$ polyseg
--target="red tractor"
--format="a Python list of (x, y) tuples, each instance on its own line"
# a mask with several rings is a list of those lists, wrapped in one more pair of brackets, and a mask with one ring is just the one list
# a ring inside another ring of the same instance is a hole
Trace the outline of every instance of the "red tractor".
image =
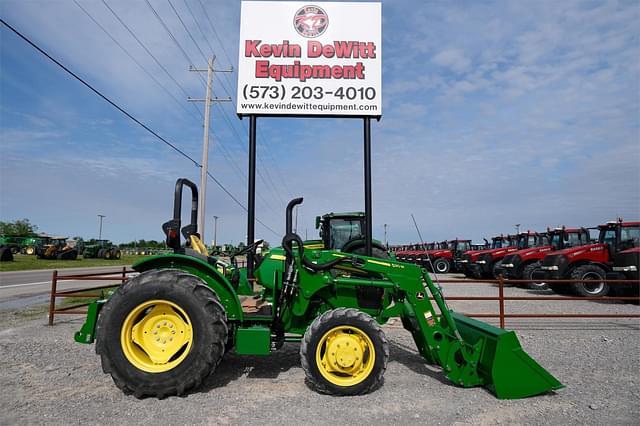
[[(475, 260), (467, 265), (467, 270), (470, 275), (464, 274), (477, 279), (484, 278), (498, 278), (501, 272), (500, 267), (505, 256), (522, 249), (529, 247), (529, 233), (525, 232), (519, 235), (510, 235), (506, 237), (502, 236), (493, 238), (492, 248), (480, 251), (475, 253)], [(531, 235), (531, 241), (535, 242), (535, 237)]]
[[(606, 274), (606, 280), (629, 280), (638, 281), (640, 278), (639, 274), (640, 266), (640, 246), (618, 252), (615, 256), (612, 271)], [(627, 294), (629, 293), (636, 296), (640, 294), (640, 286), (636, 283), (623, 284), (617, 284), (613, 286), (613, 289), (617, 290), (616, 293), (623, 294)]]
[(574, 293), (581, 296), (604, 296), (610, 293), (610, 288), (605, 280), (607, 272), (613, 272), (614, 260), (616, 256), (631, 248), (640, 247), (640, 222), (624, 222), (620, 220), (599, 226), (599, 238), (597, 243), (568, 248), (551, 253), (545, 256), (539, 269), (533, 273), (533, 278), (537, 280), (564, 279), (581, 280), (581, 282), (569, 284), (549, 283), (549, 287), (556, 293), (565, 294)]
[(438, 273), (447, 273), (452, 270), (457, 271), (459, 268), (459, 261), (464, 253), (470, 249), (471, 240), (466, 240), (456, 239), (454, 240), (446, 241), (439, 244), (440, 248), (428, 251), (426, 254), (428, 256), (423, 256), (423, 264), (427, 264), (427, 267)]
[(459, 262), (462, 270), (466, 277), (479, 279), (485, 277), (493, 277), (493, 270), (496, 262), (501, 260), (507, 254), (514, 252), (518, 250), (517, 243), (517, 237), (500, 235), (492, 238), (491, 248), (477, 251), (468, 251), (464, 254)]
[(416, 263), (416, 258), (418, 254), (426, 250), (432, 249), (434, 243), (427, 244), (415, 244), (407, 245), (403, 246), (402, 250), (396, 251), (396, 259), (403, 262)]
[[(504, 277), (508, 279), (519, 279), (532, 280), (532, 273), (541, 266), (543, 258), (550, 252), (567, 248), (580, 246), (590, 243), (588, 229), (582, 228), (563, 228), (548, 229), (546, 234), (535, 234), (533, 242), (529, 241), (529, 248), (519, 250), (509, 255), (505, 256), (501, 264), (501, 271)], [(523, 286), (534, 289), (548, 289), (547, 283), (542, 282), (532, 282)]]

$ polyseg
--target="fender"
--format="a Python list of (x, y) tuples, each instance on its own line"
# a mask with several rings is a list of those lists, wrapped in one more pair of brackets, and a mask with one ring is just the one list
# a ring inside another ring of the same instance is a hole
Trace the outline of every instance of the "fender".
[(138, 272), (142, 272), (155, 269), (179, 269), (194, 275), (203, 280), (211, 289), (215, 291), (219, 298), (221, 303), (225, 308), (228, 319), (242, 321), (243, 315), (240, 301), (236, 292), (228, 280), (213, 266), (203, 260), (190, 256), (178, 254), (167, 254), (146, 258), (131, 267)]

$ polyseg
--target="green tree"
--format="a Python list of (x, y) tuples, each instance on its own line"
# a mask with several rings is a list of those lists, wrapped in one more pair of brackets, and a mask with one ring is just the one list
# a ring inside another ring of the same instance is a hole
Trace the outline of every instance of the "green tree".
[(8, 222), (0, 221), (0, 235), (11, 236), (24, 236), (29, 237), (36, 236), (37, 226), (30, 223), (29, 219), (24, 218), (26, 219), (18, 220), (14, 222)]

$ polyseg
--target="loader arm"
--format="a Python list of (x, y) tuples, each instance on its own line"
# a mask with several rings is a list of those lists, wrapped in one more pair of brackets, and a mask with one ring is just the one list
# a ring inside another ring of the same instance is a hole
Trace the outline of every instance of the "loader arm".
[[(309, 302), (322, 288), (332, 287), (336, 293), (340, 293), (340, 289), (367, 286), (383, 288), (390, 293), (389, 303), (381, 309), (375, 317), (378, 322), (383, 323), (393, 316), (399, 316), (405, 329), (411, 333), (419, 352), (428, 363), (440, 366), (448, 379), (461, 387), (485, 386), (500, 399), (510, 399), (527, 397), (562, 388), (562, 384), (535, 361), (522, 349), (514, 332), (501, 329), (454, 312), (449, 309), (440, 288), (433, 284), (427, 271), (411, 264), (357, 255), (348, 255), (333, 251), (313, 251), (313, 260), (306, 258), (303, 247), (298, 250), (291, 250), (294, 260), (301, 282), (315, 285), (305, 286), (305, 291), (300, 293), (293, 307), (294, 313), (302, 313), (308, 308)], [(343, 268), (361, 272), (359, 276), (337, 275), (330, 270)], [(362, 278), (368, 273), (373, 278)]]

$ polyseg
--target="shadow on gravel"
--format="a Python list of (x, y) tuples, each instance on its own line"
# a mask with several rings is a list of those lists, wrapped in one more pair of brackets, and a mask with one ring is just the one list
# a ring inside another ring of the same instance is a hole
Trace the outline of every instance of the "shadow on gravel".
[(436, 367), (431, 367), (427, 365), (421, 355), (417, 351), (416, 349), (410, 348), (400, 343), (393, 341), (389, 341), (390, 355), (389, 362), (398, 362), (417, 374), (426, 375), (439, 381), (445, 384), (450, 384), (451, 382), (445, 377), (440, 369)]
[(238, 355), (233, 351), (227, 353), (212, 375), (209, 376), (198, 389), (193, 392), (204, 393), (217, 388), (222, 387), (243, 376), (248, 378), (265, 379), (275, 379), (282, 373), (294, 368), (301, 368), (299, 356), (299, 344), (287, 343), (283, 349), (272, 353), (266, 356), (256, 356)]

